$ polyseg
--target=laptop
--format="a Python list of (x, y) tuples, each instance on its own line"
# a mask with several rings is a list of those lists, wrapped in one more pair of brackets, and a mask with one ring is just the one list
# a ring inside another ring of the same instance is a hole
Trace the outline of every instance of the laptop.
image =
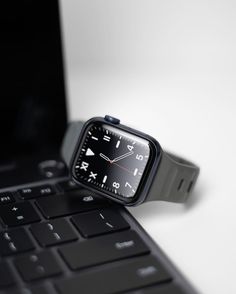
[(105, 200), (78, 186), (70, 180), (67, 169), (60, 156), (60, 147), (68, 122), (63, 65), (59, 7), (57, 0), (44, 1), (22, 0), (11, 2), (4, 1), (0, 10), (0, 29), (1, 33), (0, 52), (0, 76), (1, 80), (0, 125), (1, 140), (0, 149), (0, 293), (19, 294), (103, 294), (122, 293), (145, 294), (192, 294), (197, 293), (125, 208)]

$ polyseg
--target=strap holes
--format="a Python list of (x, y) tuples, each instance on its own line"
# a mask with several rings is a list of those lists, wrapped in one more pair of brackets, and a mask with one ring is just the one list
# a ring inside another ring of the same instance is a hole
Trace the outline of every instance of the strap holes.
[(185, 179), (181, 179), (181, 180), (178, 186), (177, 190), (179, 191), (181, 188), (183, 184), (184, 180)]
[(193, 181), (191, 181), (188, 187), (187, 192), (188, 193), (189, 193), (192, 187), (193, 183)]

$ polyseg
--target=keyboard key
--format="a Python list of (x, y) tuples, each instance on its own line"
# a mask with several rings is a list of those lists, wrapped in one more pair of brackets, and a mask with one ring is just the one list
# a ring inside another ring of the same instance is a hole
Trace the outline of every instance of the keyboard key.
[(108, 236), (98, 237), (84, 242), (72, 244), (64, 247), (59, 250), (64, 259), (71, 269), (76, 270), (82, 268), (96, 265), (108, 262), (148, 253), (149, 253), (149, 249), (136, 233), (132, 231), (125, 231), (127, 232), (116, 233)]
[(48, 251), (46, 252), (47, 251), (43, 252), (21, 256), (15, 259), (15, 264), (23, 279), (28, 282), (29, 281), (45, 278), (47, 278), (51, 276), (60, 274), (61, 270), (56, 260), (56, 259), (52, 253)]
[(0, 205), (5, 204), (11, 203), (15, 202), (15, 200), (12, 192), (7, 191), (5, 192), (1, 192), (0, 195)]
[(1, 232), (0, 235), (0, 254), (1, 256), (5, 256), (23, 252), (27, 251), (35, 249), (34, 248), (34, 246), (28, 235), (25, 230), (26, 229), (20, 228), (5, 232)]
[(66, 220), (62, 219), (59, 219), (48, 222), (35, 224), (31, 226), (31, 231), (34, 236), (40, 244), (40, 245), (44, 247), (58, 244), (70, 241), (76, 240), (78, 238), (77, 237), (71, 226)]
[(24, 188), (18, 191), (20, 195), (23, 199), (27, 199), (36, 198), (42, 196), (51, 195), (56, 193), (56, 191), (54, 187), (50, 185), (45, 185), (41, 186), (31, 187)]
[(80, 212), (88, 211), (94, 209), (96, 209), (108, 203), (106, 200), (100, 197), (96, 196), (92, 193), (84, 189), (78, 191), (68, 192), (69, 193), (45, 197), (37, 199), (36, 203), (39, 208), (42, 212), (46, 218), (52, 218), (67, 215), (74, 214)]
[(127, 294), (187, 294), (187, 292), (183, 291), (180, 287), (171, 283), (163, 285), (162, 286), (150, 287), (130, 292), (125, 293)]
[(47, 286), (34, 286), (36, 287), (27, 288), (29, 287), (25, 288), (26, 287), (19, 289), (15, 289), (8, 293), (11, 294), (51, 294), (52, 292), (45, 287)]
[(6, 263), (7, 262), (0, 262), (0, 289), (7, 286), (11, 286), (11, 285), (15, 284), (15, 281), (12, 273), (9, 267)]
[(156, 283), (160, 283), (170, 281), (171, 279), (170, 275), (167, 273), (163, 267), (157, 260), (150, 256), (144, 257), (134, 260), (126, 261), (122, 264), (118, 266), (114, 266), (114, 265), (109, 268), (94, 272), (90, 273), (79, 274), (78, 276), (66, 280), (62, 280), (56, 283), (56, 287), (60, 294), (76, 294), (80, 293), (87, 294), (106, 294), (119, 293), (141, 287), (144, 287)]
[(72, 218), (73, 223), (74, 223), (81, 233), (86, 237), (90, 237), (98, 235), (117, 231), (127, 229), (129, 229), (129, 225), (119, 213), (113, 209), (102, 209), (94, 211), (80, 214), (73, 217)]
[(79, 189), (78, 185), (73, 181), (71, 180), (68, 180), (64, 181), (58, 182), (58, 185), (62, 191), (70, 191), (75, 189)]
[(29, 202), (19, 202), (21, 203), (10, 204), (2, 206), (0, 206), (0, 216), (5, 224), (6, 225), (10, 227), (13, 226), (24, 225), (22, 224), (32, 223), (40, 220), (40, 219), (37, 213), (33, 207)]

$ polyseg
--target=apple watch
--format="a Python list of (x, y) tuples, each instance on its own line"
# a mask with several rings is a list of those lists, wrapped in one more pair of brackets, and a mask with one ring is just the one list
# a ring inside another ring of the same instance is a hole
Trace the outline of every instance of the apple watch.
[(104, 118), (100, 117), (93, 118), (84, 123), (81, 121), (74, 122), (69, 125), (64, 138), (61, 150), (62, 156), (69, 169), (70, 175), (76, 183), (98, 194), (128, 206), (140, 204), (147, 201), (159, 200), (182, 203), (186, 201), (190, 194), (197, 179), (199, 172), (199, 168), (194, 164), (182, 158), (164, 151), (156, 140), (150, 136), (121, 124), (119, 119), (106, 115)]

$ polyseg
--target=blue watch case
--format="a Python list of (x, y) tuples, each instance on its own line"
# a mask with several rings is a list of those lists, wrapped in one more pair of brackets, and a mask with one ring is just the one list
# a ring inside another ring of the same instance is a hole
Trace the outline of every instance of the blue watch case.
[[(120, 123), (119, 119), (109, 116), (105, 116), (104, 118), (100, 117), (96, 117), (92, 118), (84, 123), (75, 147), (70, 163), (69, 171), (74, 181), (83, 187), (88, 189), (97, 194), (117, 202), (117, 203), (128, 206), (133, 206), (138, 205), (142, 203), (146, 200), (149, 190), (156, 175), (163, 151), (160, 145), (157, 140), (150, 136), (144, 133), (131, 128), (121, 124)], [(82, 147), (81, 144), (90, 126), (95, 123), (99, 123), (117, 128), (119, 130), (121, 130), (146, 140), (149, 142), (150, 150), (150, 156), (146, 167), (141, 179), (137, 190), (133, 198), (128, 198), (122, 197), (117, 195), (115, 196), (107, 191), (107, 192), (97, 189), (85, 184), (80, 182), (77, 178), (75, 172), (75, 168), (77, 157), (80, 152)]]

